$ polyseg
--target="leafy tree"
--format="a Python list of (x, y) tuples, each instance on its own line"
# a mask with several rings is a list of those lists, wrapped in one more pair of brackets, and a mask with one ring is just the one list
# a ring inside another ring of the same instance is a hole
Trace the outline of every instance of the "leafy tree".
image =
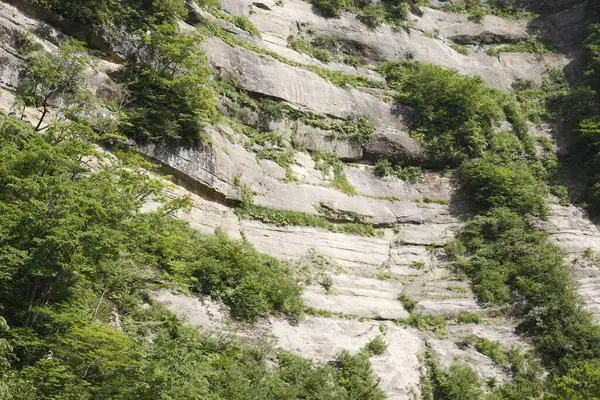
[(166, 23), (156, 27), (148, 34), (144, 36), (144, 46), (139, 63), (130, 66), (125, 74), (126, 86), (129, 91), (131, 100), (126, 110), (127, 116), (122, 126), (123, 134), (141, 142), (167, 142), (191, 145), (203, 141), (202, 133), (204, 124), (212, 120), (216, 114), (213, 98), (213, 93), (208, 84), (209, 71), (198, 48), (200, 37), (193, 33), (180, 34), (176, 25)]
[(600, 399), (600, 370), (597, 365), (586, 362), (578, 366), (571, 369), (567, 375), (554, 377), (552, 384), (554, 392), (547, 397), (552, 400), (577, 400)]
[(545, 196), (547, 191), (543, 182), (536, 178), (526, 163), (518, 162), (506, 162), (493, 158), (487, 157), (463, 163), (458, 172), (458, 178), (464, 191), (470, 198), (477, 211), (483, 211), (495, 207), (507, 207), (522, 215), (528, 214), (539, 215), (545, 213)]
[(460, 75), (457, 71), (418, 62), (400, 61), (385, 63), (380, 69), (391, 87), (397, 90), (396, 102), (411, 106), (415, 111), (414, 126), (412, 134), (426, 146), (434, 159), (443, 164), (456, 164), (470, 157), (481, 156), (487, 148), (487, 142), (492, 134), (494, 126), (504, 119), (503, 105), (508, 101), (505, 96), (498, 91), (487, 88), (480, 78)]

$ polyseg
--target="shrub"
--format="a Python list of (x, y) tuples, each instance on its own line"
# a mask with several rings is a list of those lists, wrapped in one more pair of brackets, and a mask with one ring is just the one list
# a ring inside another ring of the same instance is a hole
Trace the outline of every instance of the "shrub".
[(429, 330), (437, 334), (441, 335), (445, 335), (446, 326), (446, 322), (444, 318), (437, 315), (412, 311), (408, 318), (399, 319), (397, 322), (401, 324), (406, 325), (412, 326), (422, 331)]
[(476, 341), (475, 346), (476, 350), (482, 354), (492, 359), (496, 364), (501, 365), (505, 364), (506, 360), (506, 356), (500, 346), (499, 342), (493, 341), (484, 338), (480, 338)]
[(457, 322), (463, 324), (467, 324), (471, 323), (478, 324), (480, 323), (480, 318), (479, 314), (471, 313), (460, 313), (457, 318)]
[[(178, 276), (182, 279), (189, 276), (187, 283), (193, 291), (201, 293), (222, 301), (230, 308), (232, 317), (239, 319), (251, 321), (274, 312), (279, 312), (296, 319), (302, 312), (303, 304), (299, 296), (301, 290), (289, 265), (274, 258), (257, 252), (248, 242), (231, 240), (223, 232), (215, 235), (205, 235), (185, 227), (183, 223), (175, 220), (157, 227), (158, 235), (143, 246), (146, 250), (157, 257), (156, 263), (169, 275)], [(165, 254), (164, 249), (176, 244), (180, 251), (176, 252), (170, 251)], [(150, 226), (158, 222), (149, 219)]]
[(333, 57), (329, 51), (325, 49), (313, 49), (312, 53), (313, 57), (314, 57), (320, 61), (326, 63), (333, 61)]
[(406, 182), (416, 182), (420, 180), (422, 175), (422, 168), (413, 166), (408, 166), (404, 167), (399, 165), (393, 165), (387, 160), (380, 160), (375, 166), (373, 170), (374, 174), (379, 177), (395, 176)]
[(554, 51), (554, 49), (543, 43), (536, 38), (528, 38), (516, 44), (509, 45), (495, 46), (489, 47), (486, 53), (491, 56), (497, 56), (502, 53), (523, 53), (546, 54), (550, 53)]
[(438, 392), (439, 399), (452, 400), (461, 400), (466, 399), (479, 400), (483, 399), (484, 393), (482, 387), (482, 381), (474, 371), (468, 366), (463, 366), (457, 363), (453, 363), (444, 377), (439, 383)]
[(367, 343), (365, 347), (368, 353), (372, 355), (380, 355), (384, 354), (387, 349), (387, 345), (381, 335), (377, 336)]
[(384, 8), (380, 6), (368, 6), (364, 8), (360, 12), (357, 17), (363, 24), (370, 28), (374, 28), (378, 26), (384, 22), (386, 17), (386, 12)]
[(360, 57), (351, 55), (346, 55), (343, 60), (344, 64), (346, 64), (356, 68), (358, 68), (364, 65), (365, 65), (365, 61)]
[(311, 0), (311, 4), (315, 7), (316, 11), (325, 17), (336, 17), (340, 15), (344, 11), (348, 10), (348, 4), (346, 0)]
[(468, 195), (477, 211), (483, 211), (495, 207), (507, 207), (522, 215), (528, 214), (541, 215), (546, 212), (545, 199), (547, 191), (544, 184), (533, 175), (527, 164), (516, 162), (504, 162), (490, 158), (484, 158), (467, 162), (461, 166), (458, 172), (458, 178), (461, 183), (462, 190)]
[(480, 78), (463, 76), (454, 71), (437, 66), (410, 61), (387, 62), (378, 70), (385, 76), (389, 86), (398, 91), (395, 101), (411, 106), (417, 113), (411, 134), (425, 146), (433, 159), (442, 164), (450, 164), (457, 163), (469, 157), (481, 156), (487, 148), (487, 139), (492, 135), (494, 126), (505, 118), (503, 106), (507, 100), (505, 96), (499, 92), (486, 87)]
[(418, 303), (418, 301), (412, 298), (404, 291), (398, 296), (398, 299), (402, 304), (404, 307), (408, 312), (412, 312)]
[(463, 55), (467, 55), (469, 54), (469, 50), (466, 46), (458, 44), (452, 44), (451, 47), (454, 50), (458, 53)]
[(131, 100), (126, 107), (127, 118), (122, 124), (123, 133), (139, 142), (165, 142), (192, 145), (204, 141), (203, 126), (214, 118), (216, 114), (213, 91), (208, 87), (209, 72), (204, 59), (197, 46), (200, 37), (194, 34), (179, 34), (175, 25), (163, 25), (144, 38), (146, 47), (142, 53), (147, 55), (142, 62), (127, 67), (125, 73), (126, 86), (130, 93)]
[(254, 25), (246, 16), (235, 16), (231, 17), (233, 24), (249, 33), (253, 36), (260, 38), (261, 34), (259, 30)]

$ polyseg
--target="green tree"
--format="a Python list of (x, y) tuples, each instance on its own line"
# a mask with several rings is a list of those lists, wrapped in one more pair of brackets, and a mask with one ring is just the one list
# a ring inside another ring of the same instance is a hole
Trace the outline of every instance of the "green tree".
[(216, 114), (213, 97), (213, 93), (208, 84), (209, 71), (204, 58), (198, 48), (200, 36), (194, 33), (179, 33), (176, 25), (168, 23), (155, 27), (152, 31), (144, 36), (144, 46), (138, 64), (130, 65), (125, 74), (127, 87), (131, 100), (126, 111), (127, 116), (121, 128), (124, 134), (140, 142), (166, 142), (190, 145), (203, 141), (203, 128), (206, 123), (213, 120)]
[(44, 51), (34, 53), (29, 61), (23, 77), (17, 89), (17, 101), (26, 106), (41, 108), (42, 112), (35, 129), (37, 131), (47, 128), (42, 126), (51, 106), (56, 106), (62, 110), (74, 101), (77, 95), (81, 92), (84, 78), (84, 70), (88, 60), (85, 48), (81, 42), (72, 40), (60, 45), (56, 54)]

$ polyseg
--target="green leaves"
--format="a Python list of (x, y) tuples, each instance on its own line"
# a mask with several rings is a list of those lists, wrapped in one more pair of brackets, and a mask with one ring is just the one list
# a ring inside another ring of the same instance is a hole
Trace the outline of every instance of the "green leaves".
[(537, 215), (543, 215), (546, 209), (545, 200), (547, 190), (543, 182), (535, 177), (526, 163), (514, 162), (505, 162), (488, 157), (467, 162), (462, 165), (457, 174), (464, 191), (470, 198), (476, 210), (480, 212), (495, 207), (507, 207), (522, 215), (528, 214)]
[(140, 142), (163, 142), (193, 145), (206, 141), (202, 134), (204, 125), (215, 117), (214, 95), (208, 84), (209, 71), (198, 48), (200, 37), (194, 33), (179, 33), (176, 24), (165, 23), (154, 27), (152, 31), (144, 36), (145, 47), (142, 52), (141, 60), (138, 64), (130, 65), (125, 74), (126, 86), (130, 93), (131, 101), (126, 110), (127, 117), (121, 128), (125, 135)]
[(503, 107), (509, 99), (499, 91), (487, 88), (480, 78), (460, 75), (457, 71), (418, 62), (398, 61), (385, 63), (380, 69), (390, 86), (397, 91), (396, 100), (400, 104), (410, 106), (415, 112), (411, 134), (427, 148), (433, 161), (443, 165), (454, 165), (466, 159), (483, 155), (488, 148), (488, 142), (493, 135), (495, 126), (505, 119)]
[(40, 130), (44, 119), (48, 111), (49, 106), (57, 104), (63, 109), (63, 103), (67, 105), (73, 103), (78, 93), (82, 90), (83, 76), (84, 69), (88, 60), (83, 43), (73, 40), (59, 45), (57, 55), (45, 51), (33, 53), (29, 62), (24, 76), (17, 89), (17, 103), (22, 103), (26, 106), (43, 107), (43, 112), (35, 130)]

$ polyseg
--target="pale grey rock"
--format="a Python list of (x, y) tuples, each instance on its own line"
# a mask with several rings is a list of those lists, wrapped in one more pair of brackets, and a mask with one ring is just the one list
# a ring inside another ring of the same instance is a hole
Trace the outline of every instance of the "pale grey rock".
[(269, 225), (256, 221), (241, 220), (240, 225), (248, 241), (254, 245), (258, 250), (287, 260), (299, 260), (305, 257), (310, 250), (314, 250), (329, 257), (336, 263), (343, 267), (357, 267), (383, 264), (388, 257), (389, 242), (383, 239), (363, 237), (331, 232), (326, 230), (309, 227), (286, 226), (280, 227)]
[(408, 317), (408, 313), (397, 299), (389, 299), (365, 296), (358, 296), (355, 294), (327, 294), (317, 288), (313, 288), (309, 287), (304, 293), (303, 297), (307, 305), (320, 309), (343, 314), (378, 320), (391, 320)]
[[(333, 37), (337, 40), (356, 44), (363, 54), (374, 60), (393, 60), (409, 56), (417, 60), (456, 69), (463, 74), (479, 76), (489, 85), (504, 90), (509, 90), (515, 79), (531, 80), (541, 83), (541, 75), (548, 63), (559, 68), (568, 62), (565, 57), (550, 56), (537, 59), (528, 54), (519, 55), (524, 62), (503, 62), (482, 52), (475, 52), (466, 57), (451, 49), (445, 38), (464, 39), (479, 43), (494, 40), (515, 41), (529, 36), (524, 21), (505, 20), (492, 16), (487, 16), (482, 24), (469, 21), (467, 15), (445, 13), (437, 10), (424, 8), (425, 12), (422, 18), (411, 16), (415, 23), (416, 29), (412, 29), (409, 33), (383, 25), (374, 29), (369, 29), (358, 21), (349, 13), (335, 19), (326, 19), (314, 14), (310, 4), (301, 0), (286, 0), (283, 6), (268, 11), (257, 9), (249, 17), (263, 34), (263, 42), (269, 43), (270, 49), (282, 54), (288, 35), (306, 35), (309, 29), (314, 36), (325, 35)], [(433, 33), (435, 29), (439, 34), (439, 38), (426, 37), (424, 32)], [(249, 0), (238, 0), (239, 4), (246, 4)]]
[(367, 167), (361, 166), (361, 168), (351, 167), (346, 168), (345, 173), (349, 181), (356, 189), (358, 193), (365, 195), (377, 197), (394, 197), (404, 200), (421, 200), (425, 198), (433, 200), (450, 200), (452, 188), (449, 178), (436, 173), (425, 173), (419, 182), (407, 182), (395, 177), (386, 177), (382, 178), (375, 176), (371, 169)]
[(188, 324), (208, 330), (223, 329), (229, 320), (228, 313), (224, 306), (208, 298), (200, 299), (198, 297), (190, 296), (180, 293), (164, 289), (153, 293), (153, 298), (160, 303), (164, 304), (168, 310), (181, 317), (183, 317)]
[(335, 86), (325, 79), (310, 71), (282, 63), (268, 56), (258, 54), (242, 48), (234, 48), (226, 44), (217, 38), (210, 38), (204, 42), (203, 47), (210, 61), (215, 67), (226, 71), (237, 79), (245, 90), (281, 99), (314, 113), (329, 115), (344, 119), (349, 119), (359, 116), (367, 117), (381, 132), (390, 131), (401, 137), (408, 153), (420, 153), (420, 145), (406, 133), (402, 133), (406, 128), (401, 116), (394, 112), (392, 105), (384, 102), (369, 94), (351, 88), (343, 89)]
[[(355, 354), (369, 341), (380, 334), (379, 324), (372, 321), (364, 322), (334, 318), (308, 317), (295, 326), (283, 321), (275, 320), (271, 321), (272, 332), (278, 339), (279, 346), (284, 349), (316, 360), (325, 362), (333, 360), (340, 351), (345, 350)], [(382, 355), (371, 358), (373, 371), (381, 377), (380, 387), (385, 391), (389, 399), (400, 400), (411, 400), (411, 391), (419, 387), (419, 356), (424, 350), (424, 343), (420, 338), (418, 332), (413, 329), (404, 329), (387, 323), (384, 337), (389, 349)]]
[(408, 141), (409, 136), (395, 132), (374, 132), (365, 145), (365, 152), (368, 157), (375, 160), (384, 158), (392, 160), (401, 161), (421, 158), (425, 154), (419, 148), (417, 143), (411, 137)]
[(397, 236), (397, 243), (402, 244), (427, 246), (431, 245), (436, 246), (440, 246), (454, 237), (454, 232), (458, 227), (458, 223), (444, 224), (429, 223), (425, 224), (407, 224), (401, 225), (400, 230)]
[(578, 252), (580, 253), (589, 248), (595, 252), (600, 253), (600, 233), (597, 228), (586, 216), (582, 209), (572, 205), (567, 207), (552, 204), (546, 221), (542, 224), (542, 228), (548, 232), (552, 241), (559, 245), (569, 252)]
[(441, 299), (437, 300), (433, 299), (424, 299), (419, 301), (418, 305), (416, 307), (417, 310), (438, 315), (441, 315), (448, 318), (454, 318), (462, 313), (477, 312), (480, 308), (474, 299)]
[(453, 342), (436, 338), (433, 338), (427, 341), (432, 350), (434, 357), (442, 369), (447, 369), (455, 362), (460, 364), (470, 366), (482, 379), (495, 379), (499, 384), (505, 381), (509, 378), (504, 371), (489, 358), (469, 347), (461, 349)]

